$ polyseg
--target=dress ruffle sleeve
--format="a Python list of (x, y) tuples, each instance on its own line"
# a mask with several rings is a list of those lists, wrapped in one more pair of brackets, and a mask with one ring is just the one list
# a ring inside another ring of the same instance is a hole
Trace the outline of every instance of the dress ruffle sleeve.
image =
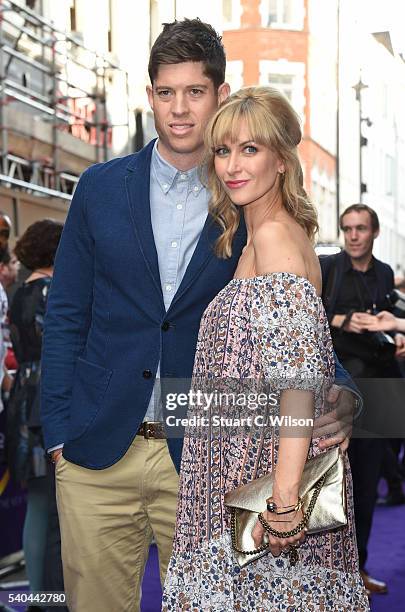
[[(334, 362), (333, 358), (332, 343), (326, 341), (329, 330), (321, 299), (316, 293), (314, 286), (306, 279), (290, 273), (279, 272), (257, 277), (254, 283), (253, 290), (252, 326), (254, 330), (263, 376), (273, 389), (299, 389), (319, 392), (324, 385), (326, 376)], [(325, 353), (325, 345), (331, 348)]]

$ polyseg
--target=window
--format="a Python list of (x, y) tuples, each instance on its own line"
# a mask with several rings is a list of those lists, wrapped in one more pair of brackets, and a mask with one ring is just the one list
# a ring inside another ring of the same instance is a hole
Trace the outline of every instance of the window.
[(242, 9), (241, 4), (241, 0), (222, 0), (222, 7), (223, 29), (238, 29), (240, 26), (240, 20)]
[(243, 86), (243, 75), (244, 65), (242, 60), (229, 60), (226, 65), (226, 74), (225, 79), (230, 85), (231, 92), (235, 92)]
[(77, 30), (76, 11), (76, 4), (75, 0), (73, 0), (70, 7), (70, 29), (73, 33)]
[(112, 28), (113, 18), (111, 0), (109, 0), (108, 5), (108, 22), (107, 43), (107, 47), (109, 52), (113, 52), (113, 43)]
[(223, 19), (225, 23), (229, 23), (232, 22), (232, 10), (233, 0), (223, 0), (222, 5), (223, 3)]
[(268, 19), (267, 25), (269, 28), (273, 24), (287, 24), (293, 22), (293, 0), (269, 0)]
[(262, 25), (265, 27), (284, 29), (303, 29), (303, 23), (304, 9), (303, 0), (261, 0), (260, 10), (262, 17)]
[(305, 106), (305, 65), (300, 62), (292, 62), (281, 59), (276, 61), (270, 60), (260, 60), (260, 84), (276, 88), (283, 93), (290, 102), (303, 121)]
[(278, 74), (268, 74), (268, 84), (282, 92), (286, 96), (288, 100), (292, 103), (293, 94), (294, 78), (292, 75)]

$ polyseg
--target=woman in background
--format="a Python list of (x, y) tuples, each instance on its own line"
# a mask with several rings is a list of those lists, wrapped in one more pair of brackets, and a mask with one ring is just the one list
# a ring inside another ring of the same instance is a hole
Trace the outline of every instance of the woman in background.
[(23, 535), (23, 545), (27, 574), (32, 591), (44, 591), (44, 569), (49, 505), (48, 492), (49, 486), (39, 413), (39, 392), (43, 320), (52, 276), (55, 256), (63, 228), (62, 223), (49, 219), (45, 219), (31, 224), (15, 245), (15, 253), (18, 259), (32, 273), (16, 292), (10, 310), (10, 335), (18, 364), (18, 368), (7, 411), (8, 432), (7, 437), (9, 469), (13, 477), (27, 486), (27, 507)]

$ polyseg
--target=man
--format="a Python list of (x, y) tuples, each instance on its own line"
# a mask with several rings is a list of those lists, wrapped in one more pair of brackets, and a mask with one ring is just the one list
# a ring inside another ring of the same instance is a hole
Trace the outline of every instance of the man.
[[(8, 331), (7, 319), (8, 307), (8, 301), (6, 293), (2, 283), (0, 281), (0, 413), (4, 410), (3, 401), (3, 392), (8, 394), (10, 390), (12, 380), (7, 371), (5, 364), (5, 359), (7, 351)], [(8, 255), (8, 251), (7, 246), (0, 246), (0, 267), (3, 261), (7, 259)], [(0, 218), (0, 224), (1, 222), (1, 216)]]
[(5, 315), (3, 312), (2, 332), (2, 336), (4, 344), (5, 353), (3, 370), (4, 374), (2, 382), (3, 399), (7, 398), (11, 389), (12, 383), (12, 379), (8, 372), (9, 369), (16, 370), (17, 364), (11, 342), (8, 317), (8, 302), (7, 293), (12, 286), (16, 283), (18, 276), (20, 264), (15, 255), (10, 253), (7, 246), (3, 251), (0, 246), (0, 285), (5, 293), (5, 301), (3, 295), (2, 303), (4, 303)]
[[(151, 84), (147, 91), (159, 138), (135, 155), (91, 167), (83, 174), (71, 205), (57, 259), (47, 315), (43, 352), (42, 409), (46, 445), (49, 450), (63, 444), (63, 452), (54, 449), (62, 540), (65, 585), (71, 610), (138, 610), (140, 585), (152, 535), (158, 547), (162, 583), (170, 556), (175, 518), (182, 439), (166, 439), (158, 399), (153, 397), (156, 378), (190, 379), (200, 319), (205, 307), (232, 277), (247, 235), (242, 225), (235, 236), (232, 259), (218, 260), (212, 247), (221, 230), (207, 216), (209, 195), (199, 179), (198, 165), (202, 161), (204, 128), (218, 106), (230, 93), (225, 80), (225, 55), (221, 40), (212, 27), (196, 19), (166, 24), (151, 51), (149, 70)], [(345, 441), (345, 433), (326, 419), (318, 423), (318, 434), (333, 434), (328, 444)], [(350, 393), (342, 391), (339, 398), (351, 408)], [(341, 369), (341, 381), (351, 384)]]
[(6, 249), (0, 261), (0, 282), (5, 290), (7, 290), (17, 281), (19, 270), (20, 265), (18, 260), (15, 255), (10, 253), (8, 249)]
[[(400, 334), (395, 335), (396, 351), (394, 342), (390, 343), (388, 337), (384, 348), (373, 347), (375, 337), (366, 332), (375, 325), (377, 312), (387, 307), (386, 297), (394, 287), (394, 276), (391, 267), (373, 257), (374, 240), (379, 236), (379, 221), (374, 209), (362, 204), (355, 204), (347, 208), (340, 217), (340, 226), (344, 236), (345, 249), (340, 253), (321, 259), (323, 278), (323, 298), (330, 323), (335, 349), (343, 365), (353, 376), (361, 379), (399, 376), (399, 372), (395, 360), (395, 351), (399, 357), (404, 353), (404, 337)], [(366, 571), (367, 545), (371, 528), (378, 481), (380, 475), (385, 443), (379, 438), (365, 438), (351, 439), (349, 453), (353, 476), (355, 517), (360, 567), (366, 588), (372, 592), (387, 593), (387, 585), (370, 577)], [(364, 394), (368, 391), (365, 385)]]
[(4, 250), (8, 248), (8, 243), (12, 226), (10, 218), (6, 212), (0, 210), (0, 250)]

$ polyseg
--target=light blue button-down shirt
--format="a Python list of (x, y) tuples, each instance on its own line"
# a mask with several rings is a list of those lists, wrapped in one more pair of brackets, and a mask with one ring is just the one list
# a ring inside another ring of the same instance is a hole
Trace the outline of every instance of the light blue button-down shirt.
[[(200, 181), (198, 168), (194, 168), (185, 172), (178, 170), (163, 159), (157, 148), (157, 140), (152, 152), (150, 175), (150, 199), (151, 219), (158, 260), (161, 283), (165, 307), (167, 311), (176, 292), (179, 287), (196, 246), (205, 222), (208, 210), (209, 192)], [(161, 420), (159, 385), (156, 384), (144, 420), (149, 421), (156, 421)], [(161, 374), (158, 368), (157, 377)]]

